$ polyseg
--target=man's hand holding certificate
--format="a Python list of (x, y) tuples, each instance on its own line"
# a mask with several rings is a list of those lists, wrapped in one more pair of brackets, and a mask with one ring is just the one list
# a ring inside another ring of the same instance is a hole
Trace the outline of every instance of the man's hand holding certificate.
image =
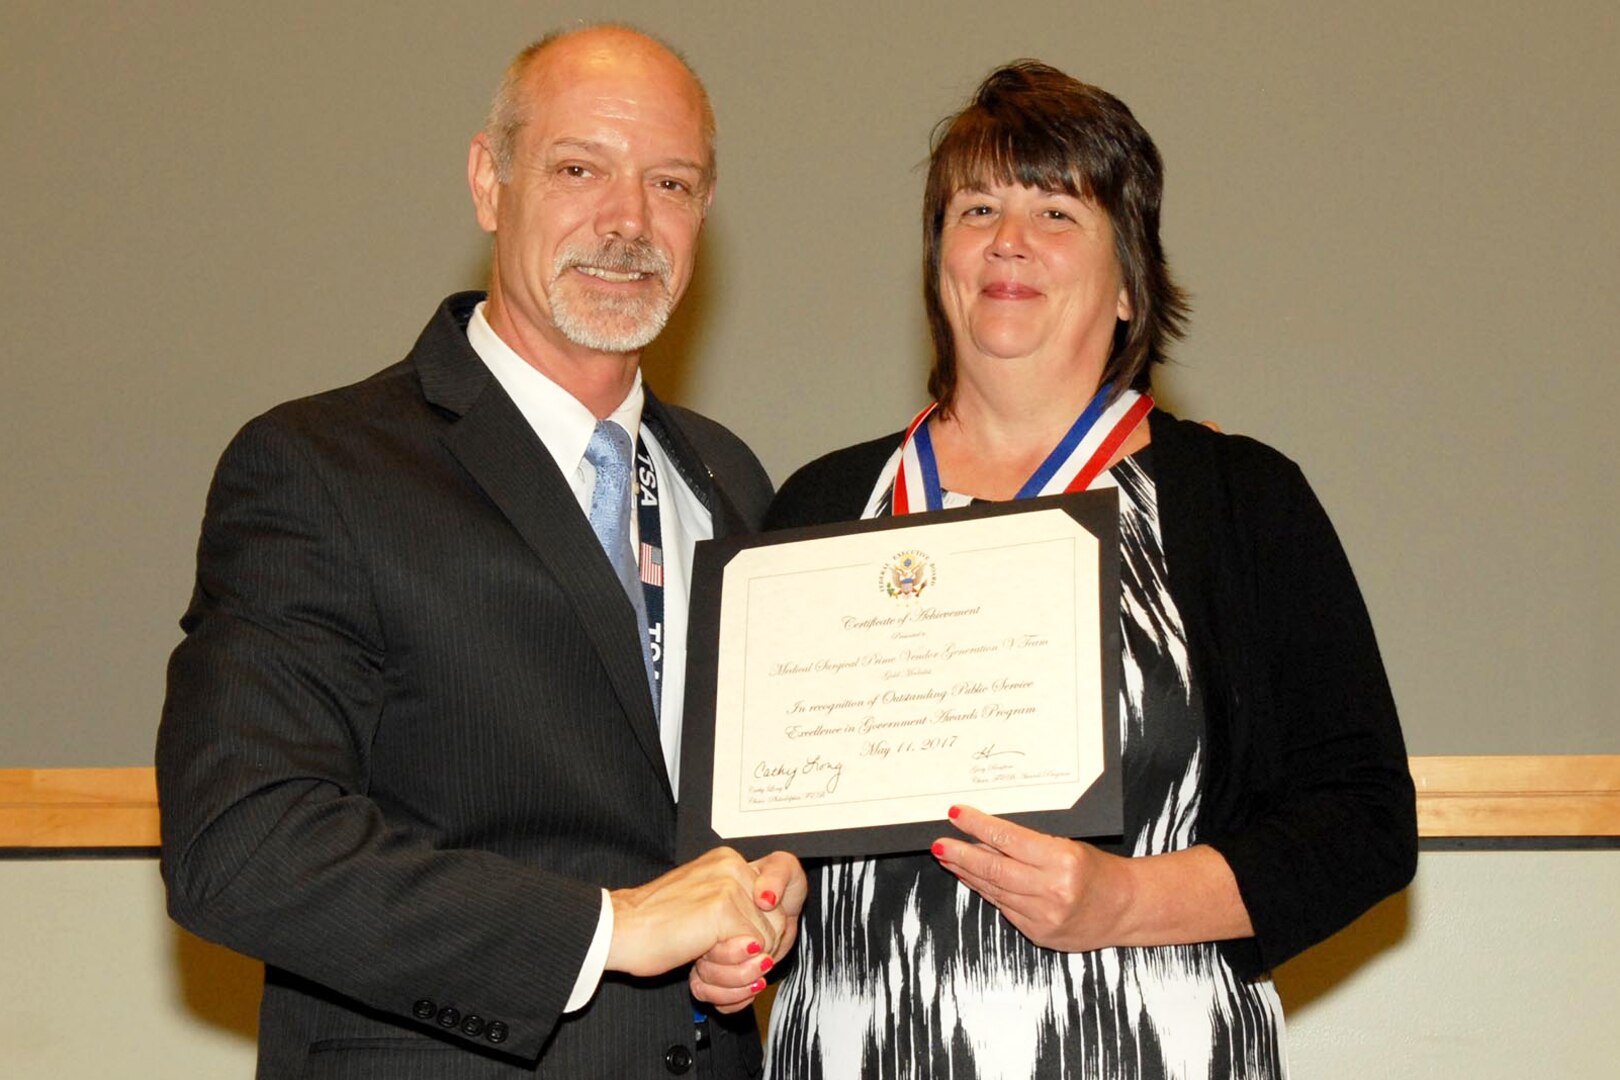
[(802, 856), (926, 849), (949, 805), (962, 801), (1070, 836), (1119, 832), (1117, 697), (1117, 528), (1112, 491), (768, 536), (700, 549), (693, 611), (692, 652), (681, 802), (681, 847), (728, 843), (744, 851), (784, 847)]

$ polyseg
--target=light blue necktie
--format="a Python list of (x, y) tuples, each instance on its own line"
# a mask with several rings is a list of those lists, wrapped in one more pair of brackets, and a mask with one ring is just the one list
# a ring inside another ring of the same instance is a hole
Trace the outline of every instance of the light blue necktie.
[(629, 523), (631, 495), (632, 444), (629, 436), (621, 426), (609, 420), (598, 420), (584, 454), (596, 472), (589, 515), (590, 522), (636, 613), (642, 653), (655, 714), (659, 712), (659, 695), (653, 672), (645, 599), (639, 575), (639, 567), (631, 546)]

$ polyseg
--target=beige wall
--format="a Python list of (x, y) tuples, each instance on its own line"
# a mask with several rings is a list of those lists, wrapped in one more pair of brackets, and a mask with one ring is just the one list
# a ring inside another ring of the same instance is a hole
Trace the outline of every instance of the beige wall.
[[(1620, 859), (1610, 852), (1466, 852), (1425, 854), (1413, 890), (1380, 906), (1344, 934), (1284, 967), (1277, 977), (1286, 1008), (1292, 1073), (1301, 1080), (1524, 1080), (1609, 1080), (1620, 1061), (1620, 986), (1613, 959), (1620, 954), (1620, 923), (1612, 915), (1620, 889)], [(172, 1080), (177, 1077), (250, 1078), (259, 973), (257, 965), (186, 935), (163, 918), (161, 888), (152, 860), (0, 862), (0, 924), (9, 928), (0, 952), (0, 1075), (19, 1080)]]
[[(1617, 751), (1620, 742), (1603, 672), (1620, 652), (1615, 414), (1620, 413), (1620, 213), (1612, 193), (1620, 167), (1620, 9), (1611, 3), (1233, 3), (661, 4), (631, 0), (571, 9), (637, 19), (680, 42), (711, 86), (721, 125), (721, 182), (695, 295), (649, 366), (664, 391), (725, 419), (753, 442), (778, 479), (813, 453), (897, 427), (920, 402), (924, 352), (915, 223), (927, 133), (994, 62), (1035, 54), (1119, 92), (1156, 136), (1169, 166), (1165, 241), (1197, 305), (1192, 335), (1161, 382), (1172, 405), (1275, 443), (1301, 461), (1333, 513), (1365, 587), (1416, 753)], [(400, 356), (443, 293), (480, 283), (484, 249), (463, 188), (464, 147), (505, 57), (563, 9), (531, 3), (348, 3), (75, 3), (11, 0), (0, 11), (0, 303), (5, 325), (0, 464), (8, 510), (0, 519), (1, 766), (145, 764), (209, 475), (223, 443), (245, 419), (281, 399), (363, 376)]]

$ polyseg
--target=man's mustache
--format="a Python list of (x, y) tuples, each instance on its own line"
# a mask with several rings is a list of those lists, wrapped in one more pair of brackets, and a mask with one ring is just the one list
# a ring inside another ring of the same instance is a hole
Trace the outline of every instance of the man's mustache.
[(599, 245), (564, 249), (556, 256), (554, 269), (558, 277), (572, 268), (587, 266), (618, 273), (643, 273), (655, 276), (667, 286), (671, 271), (670, 261), (664, 253), (644, 238), (628, 241), (607, 241)]

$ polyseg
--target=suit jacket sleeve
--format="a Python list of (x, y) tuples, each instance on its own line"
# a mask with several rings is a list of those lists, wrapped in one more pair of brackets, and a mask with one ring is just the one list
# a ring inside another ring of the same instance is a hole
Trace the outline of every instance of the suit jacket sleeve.
[(372, 599), (375, 583), (325, 474), (329, 467), (297, 429), (271, 414), (247, 426), (228, 448), (217, 471), (203, 525), (195, 592), (182, 624), (188, 635), (173, 655), (156, 759), (162, 806), (162, 867), (174, 919), (197, 932), (414, 1024), (434, 1025), (434, 1017), (412, 1016), (416, 1001), (449, 1002), (508, 1027), (502, 1050), (533, 1058), (557, 1021), (594, 930), (600, 906), (598, 887), (486, 850), (440, 846), (443, 822), (414, 823), (384, 814), (368, 789), (369, 759), (388, 690), (383, 659), (389, 641)]

